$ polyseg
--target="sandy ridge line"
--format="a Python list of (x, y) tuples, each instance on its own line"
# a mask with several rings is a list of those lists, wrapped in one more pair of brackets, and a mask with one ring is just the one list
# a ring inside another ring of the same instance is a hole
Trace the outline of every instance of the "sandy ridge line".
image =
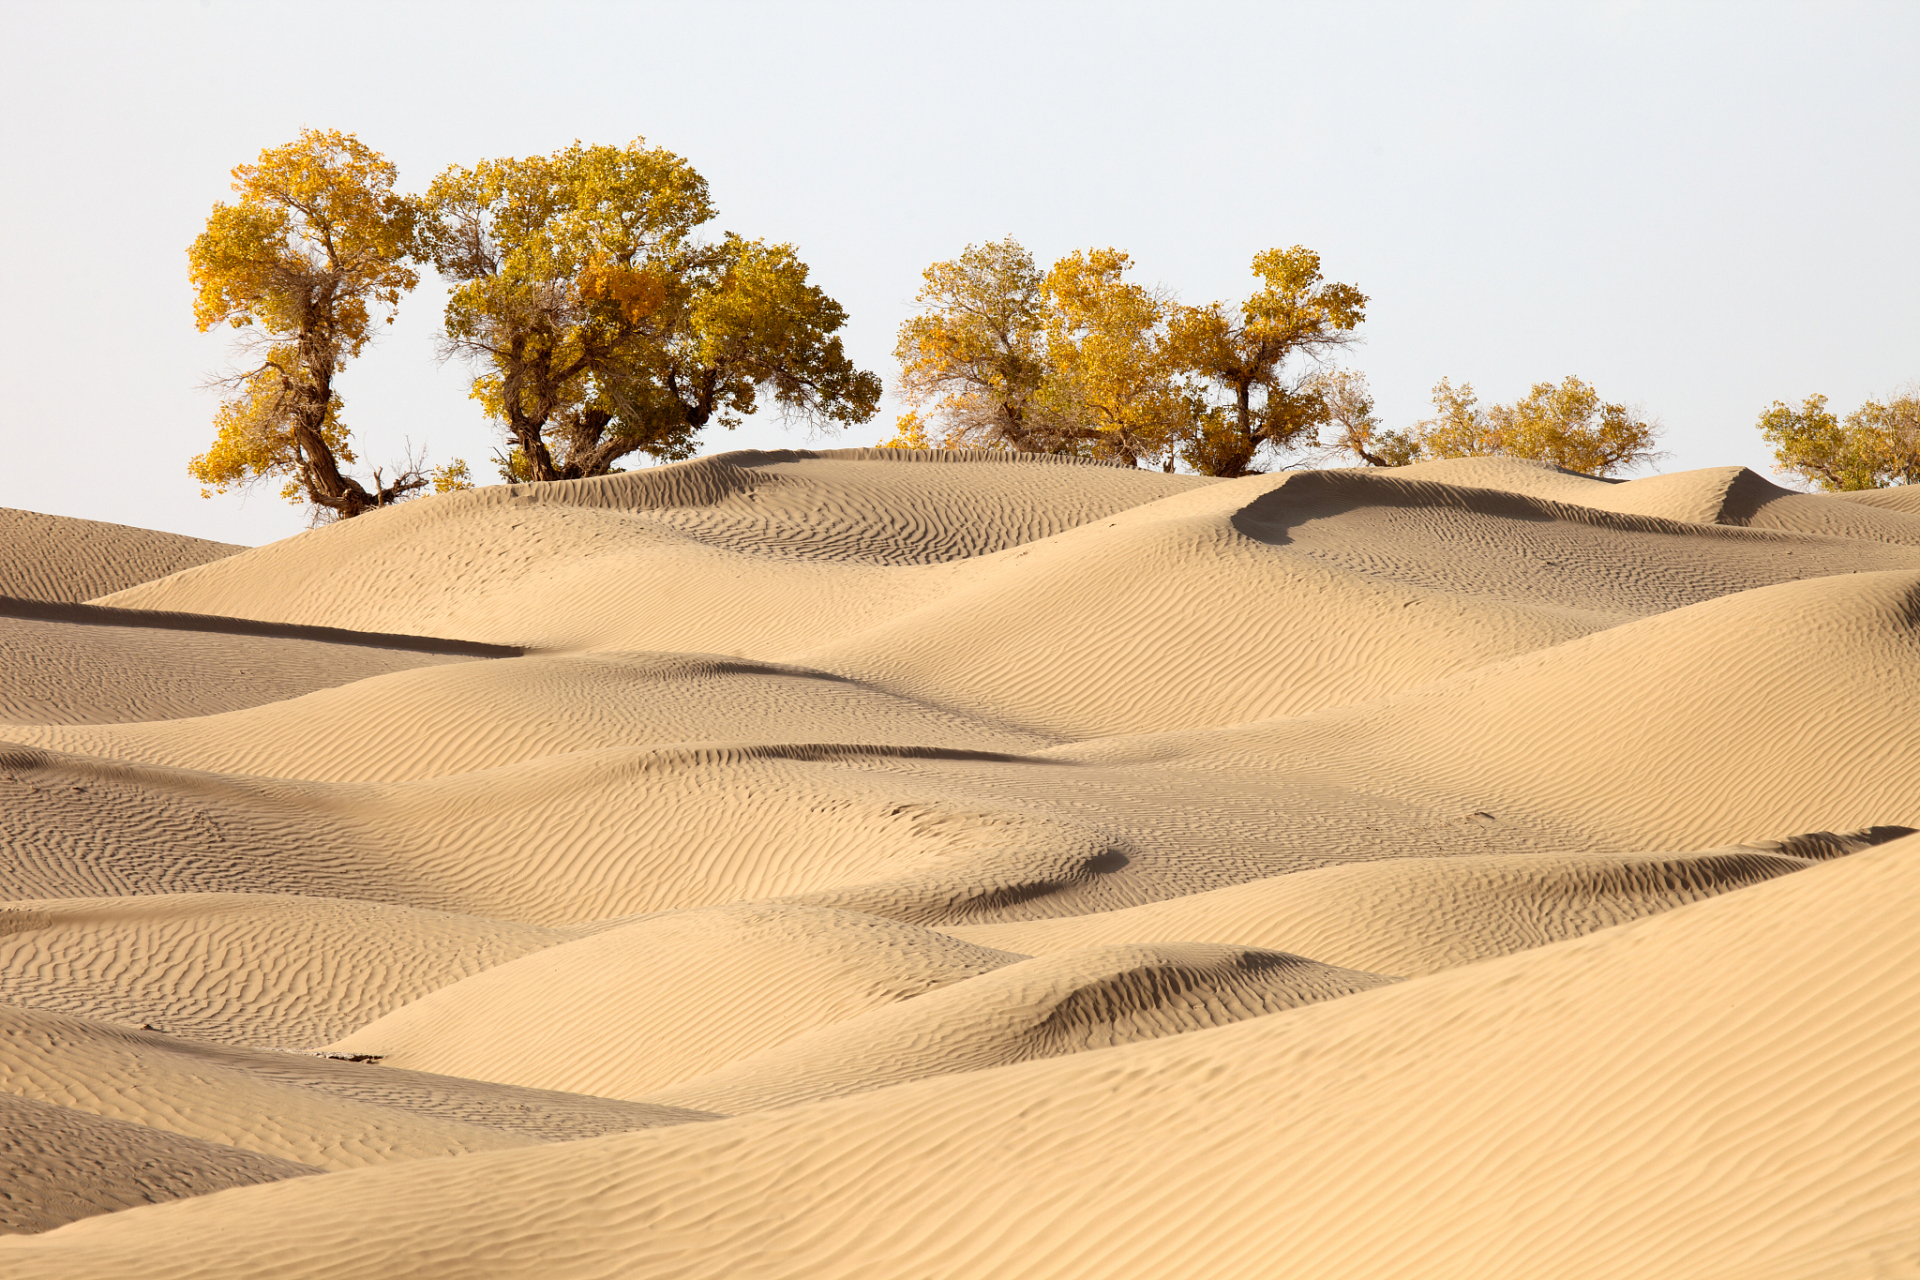
[(484, 486), (475, 492), (497, 491), (488, 496), (521, 501), (555, 501), (571, 505), (586, 497), (595, 506), (616, 494), (622, 506), (634, 505), (639, 509), (711, 502), (725, 494), (763, 482), (765, 478), (745, 479), (740, 473), (754, 468), (809, 461), (885, 461), (914, 463), (1102, 467), (1133, 473), (1138, 469), (1116, 461), (1047, 454), (1018, 453), (977, 449), (914, 450), (860, 447), (822, 450), (732, 450), (679, 463), (603, 476), (549, 482)]
[(485, 657), (519, 657), (532, 652), (529, 648), (426, 636), (377, 632), (303, 624), (267, 622), (227, 616), (107, 606), (88, 603), (49, 602), (0, 594), (0, 616), (29, 620), (88, 625), (299, 639), (376, 648)]

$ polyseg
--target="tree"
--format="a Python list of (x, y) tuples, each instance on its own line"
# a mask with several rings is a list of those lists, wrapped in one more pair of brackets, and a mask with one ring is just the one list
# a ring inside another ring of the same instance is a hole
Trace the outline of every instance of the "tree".
[(941, 447), (928, 437), (926, 424), (917, 411), (910, 411), (897, 416), (893, 436), (880, 442), (876, 447), (916, 450), (925, 450)]
[(1080, 452), (1137, 466), (1143, 461), (1158, 462), (1171, 473), (1179, 446), (1198, 429), (1206, 411), (1181, 380), (1181, 364), (1164, 325), (1172, 306), (1166, 294), (1123, 279), (1132, 264), (1128, 254), (1109, 248), (1074, 252), (1059, 260), (1043, 279), (1048, 372), (1035, 397), (1032, 435), (1050, 441), (1055, 452)]
[(1456, 390), (1444, 376), (1431, 392), (1435, 415), (1416, 424), (1409, 435), (1409, 446), (1415, 457), (1440, 458), (1501, 455), (1509, 452), (1488, 413), (1479, 407), (1476, 393), (1469, 382)]
[(1826, 408), (1826, 396), (1809, 396), (1797, 411), (1778, 401), (1762, 414), (1757, 425), (1773, 449), (1778, 469), (1826, 491), (1854, 491), (1920, 482), (1920, 384), (1882, 402), (1868, 401), (1842, 421)]
[(1236, 476), (1252, 473), (1257, 455), (1317, 441), (1317, 428), (1333, 420), (1324, 382), (1329, 355), (1352, 342), (1368, 299), (1354, 286), (1323, 281), (1318, 255), (1299, 246), (1256, 254), (1252, 267), (1264, 286), (1231, 314), (1223, 304), (1182, 308), (1167, 291), (1130, 282), (1131, 257), (1114, 248), (1075, 251), (1041, 273), (1024, 247), (1011, 238), (965, 249), (956, 260), (932, 263), (915, 298), (924, 310), (901, 325), (896, 350), (917, 436), (897, 432), (895, 439), (927, 439), (938, 429), (946, 444), (1076, 454), (1173, 468), (1178, 458), (1204, 474)]
[(1536, 382), (1524, 398), (1509, 406), (1480, 407), (1471, 383), (1456, 388), (1444, 377), (1433, 390), (1434, 416), (1401, 433), (1386, 432), (1374, 437), (1382, 448), (1360, 454), (1371, 465), (1400, 465), (1425, 458), (1505, 456), (1542, 461), (1585, 474), (1603, 477), (1650, 462), (1661, 455), (1654, 449), (1659, 424), (1641, 418), (1628, 406), (1602, 401), (1591, 386), (1571, 375), (1558, 385)]
[(1357, 340), (1355, 330), (1364, 321), (1367, 298), (1355, 285), (1324, 282), (1318, 254), (1300, 246), (1257, 253), (1251, 267), (1264, 286), (1240, 305), (1236, 317), (1221, 303), (1175, 309), (1168, 335), (1177, 365), (1226, 395), (1225, 413), (1212, 414), (1183, 455), (1198, 472), (1228, 477), (1252, 474), (1259, 454), (1317, 442), (1317, 428), (1331, 421), (1318, 379), (1330, 355)]
[(370, 487), (340, 469), (356, 461), (333, 379), (370, 341), (377, 309), (390, 324), (400, 297), (418, 282), (407, 262), (415, 219), (412, 204), (392, 191), (396, 168), (350, 134), (306, 129), (293, 144), (264, 150), (256, 163), (232, 170), (237, 203), (216, 202), (204, 231), (188, 250), (197, 324), (202, 333), (223, 322), (236, 329), (256, 328), (261, 337), (242, 346), (258, 358), (252, 368), (221, 381), (231, 392), (217, 413), (215, 443), (188, 465), (206, 497), (274, 477), (287, 478), (282, 496), (313, 505), (319, 518), (349, 518), (400, 500), (430, 483), (417, 460), (410, 460), (389, 483), (376, 470)]
[(1178, 444), (1196, 429), (1197, 402), (1173, 360), (1165, 324), (1172, 307), (1167, 294), (1126, 280), (1130, 256), (1112, 248), (1070, 253), (1042, 274), (1028, 251), (1010, 238), (966, 248), (958, 258), (928, 266), (916, 300), (925, 310), (900, 325), (895, 353), (901, 364), (901, 389), (914, 410), (902, 419), (893, 441), (932, 441), (935, 430), (947, 446), (979, 447), (1156, 462), (1171, 470)]
[(1328, 455), (1352, 454), (1371, 467), (1403, 466), (1419, 459), (1420, 445), (1413, 432), (1388, 430), (1376, 415), (1374, 402), (1364, 375), (1356, 370), (1334, 370), (1315, 375), (1308, 388), (1325, 412), (1325, 424), (1334, 428), (1334, 437), (1326, 446)]
[[(1011, 237), (980, 246), (968, 245), (958, 259), (930, 264), (914, 300), (926, 310), (900, 324), (895, 351), (901, 366), (900, 390), (915, 410), (914, 422), (924, 440), (927, 425), (939, 424), (949, 445), (1006, 448), (1026, 453), (1048, 450), (1031, 419), (1034, 402), (1047, 375), (1043, 281), (1030, 253)], [(917, 413), (919, 407), (929, 410), (924, 422)]]
[(844, 310), (814, 285), (791, 246), (726, 235), (719, 244), (700, 243), (693, 233), (714, 215), (705, 181), (680, 156), (637, 140), (623, 148), (575, 144), (550, 156), (485, 161), (471, 169), (453, 166), (435, 180), (426, 197), (419, 251), (456, 284), (446, 307), (444, 353), (468, 356), (478, 367), (471, 392), (507, 430), (511, 444), (502, 468), (508, 479), (549, 480), (606, 474), (617, 460), (641, 450), (663, 460), (691, 456), (696, 435), (713, 420), (731, 428), (766, 395), (787, 412), (818, 421), (846, 424), (868, 420), (878, 406), (879, 381), (851, 365), (836, 334), (845, 322)]

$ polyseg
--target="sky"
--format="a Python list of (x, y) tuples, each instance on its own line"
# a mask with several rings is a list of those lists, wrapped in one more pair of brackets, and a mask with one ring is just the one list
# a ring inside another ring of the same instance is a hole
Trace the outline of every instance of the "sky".
[[(1470, 381), (1488, 403), (1573, 374), (1664, 424), (1662, 471), (1735, 464), (1770, 469), (1754, 420), (1772, 402), (1825, 393), (1843, 411), (1920, 376), (1920, 3), (1098, 3), (372, 3), (0, 1), (0, 156), (0, 505), (258, 544), (300, 531), (307, 518), (268, 489), (204, 500), (184, 468), (207, 445), (230, 334), (195, 331), (184, 255), (233, 168), (309, 126), (351, 131), (399, 165), (401, 189), (420, 190), (447, 164), (640, 138), (683, 155), (707, 178), (720, 215), (710, 228), (794, 243), (817, 283), (848, 309), (847, 351), (893, 386), (893, 341), (927, 264), (1011, 234), (1045, 263), (1074, 248), (1114, 245), (1134, 256), (1136, 277), (1196, 303), (1245, 296), (1258, 250), (1302, 243), (1371, 297), (1363, 341), (1344, 362), (1366, 373), (1389, 426), (1425, 416), (1436, 380)], [(484, 482), (499, 435), (465, 394), (471, 370), (433, 358), (443, 291), (430, 273), (379, 342), (337, 380), (363, 462), (466, 457)], [(702, 449), (868, 446), (891, 434), (892, 397), (877, 420), (816, 438), (770, 414), (704, 438)]]

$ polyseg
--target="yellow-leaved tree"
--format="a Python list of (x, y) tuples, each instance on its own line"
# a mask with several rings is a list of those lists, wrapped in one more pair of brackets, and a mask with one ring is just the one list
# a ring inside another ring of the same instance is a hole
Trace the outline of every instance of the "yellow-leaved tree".
[(892, 447), (927, 447), (930, 426), (941, 431), (940, 443), (957, 447), (1004, 448), (1028, 453), (1048, 450), (1033, 418), (1034, 401), (1048, 373), (1043, 275), (1026, 249), (1010, 237), (980, 246), (968, 245), (957, 259), (929, 265), (915, 300), (924, 310), (900, 325), (895, 352), (901, 366), (900, 390), (915, 410), (903, 416)]
[(1231, 477), (1253, 474), (1259, 456), (1319, 443), (1316, 429), (1333, 421), (1328, 395), (1337, 389), (1350, 399), (1357, 389), (1350, 383), (1328, 383), (1330, 356), (1358, 339), (1355, 331), (1365, 319), (1366, 295), (1353, 285), (1324, 281), (1318, 253), (1297, 245), (1287, 249), (1269, 249), (1254, 256), (1252, 270), (1263, 286), (1233, 310), (1218, 302), (1202, 307), (1178, 307), (1171, 316), (1169, 337), (1174, 363), (1221, 395), (1227, 402), (1199, 420), (1199, 429), (1183, 450), (1184, 459), (1202, 474)]
[(1227, 306), (1181, 307), (1166, 290), (1132, 282), (1130, 255), (1110, 247), (1068, 253), (1044, 272), (1013, 238), (965, 249), (958, 258), (928, 266), (916, 300), (923, 309), (900, 326), (896, 348), (904, 397), (912, 408), (889, 445), (925, 443), (1084, 455), (1172, 469), (1178, 459), (1204, 474), (1235, 476), (1251, 473), (1258, 455), (1317, 444), (1316, 428), (1359, 411), (1371, 423), (1364, 381), (1328, 368), (1331, 354), (1353, 341), (1367, 299), (1354, 286), (1323, 281), (1317, 254), (1300, 247), (1264, 251), (1253, 262), (1264, 288), (1230, 312)]
[(914, 410), (903, 417), (891, 445), (935, 443), (963, 447), (1070, 454), (1171, 467), (1178, 444), (1190, 434), (1197, 401), (1173, 358), (1166, 326), (1172, 303), (1165, 292), (1126, 280), (1132, 259), (1114, 248), (1074, 251), (1042, 273), (1027, 250), (1011, 238), (969, 247), (956, 259), (929, 265), (916, 299), (924, 311), (901, 324), (895, 353), (901, 364), (901, 391)]
[(431, 476), (410, 459), (390, 481), (376, 469), (369, 485), (341, 470), (356, 460), (333, 379), (371, 340), (376, 313), (390, 323), (400, 297), (418, 282), (408, 264), (415, 220), (413, 204), (393, 191), (395, 167), (351, 134), (307, 129), (289, 145), (264, 150), (256, 162), (233, 169), (235, 203), (218, 202), (188, 252), (196, 321), (202, 332), (222, 323), (258, 335), (242, 343), (250, 368), (219, 382), (230, 392), (216, 415), (217, 438), (207, 452), (192, 459), (188, 471), (205, 486), (204, 496), (281, 477), (284, 498), (313, 506), (316, 519), (349, 518), (400, 500), (436, 480), (443, 487), (459, 487), (463, 463)]
[(1607, 476), (1651, 462), (1661, 456), (1655, 447), (1660, 427), (1629, 406), (1604, 401), (1590, 385), (1571, 375), (1558, 384), (1538, 382), (1516, 403), (1481, 408), (1470, 383), (1456, 388), (1444, 377), (1433, 390), (1435, 415), (1402, 432), (1364, 432), (1355, 449), (1370, 465), (1400, 465), (1424, 459), (1476, 456), (1506, 456), (1545, 462), (1588, 475)]
[(1324, 443), (1324, 453), (1335, 457), (1345, 454), (1357, 455), (1366, 465), (1383, 467), (1407, 465), (1420, 459), (1420, 445), (1416, 432), (1388, 430), (1378, 418), (1365, 375), (1356, 370), (1328, 370), (1315, 375), (1309, 384), (1327, 425), (1332, 428), (1332, 439)]
[(908, 411), (897, 416), (893, 436), (880, 442), (877, 447), (916, 450), (926, 450), (941, 447), (929, 438), (926, 423), (917, 411)]
[(1192, 435), (1205, 408), (1183, 378), (1184, 366), (1165, 326), (1173, 304), (1165, 292), (1125, 280), (1132, 258), (1117, 249), (1074, 251), (1056, 262), (1043, 281), (1047, 372), (1035, 399), (1038, 436), (1052, 444), (1054, 450), (1117, 460), (1134, 467), (1146, 462), (1173, 472), (1179, 447)]
[(701, 243), (694, 232), (714, 215), (705, 181), (681, 157), (637, 140), (625, 147), (572, 145), (553, 154), (451, 167), (434, 181), (424, 201), (420, 252), (456, 284), (446, 305), (444, 351), (474, 361), (473, 395), (506, 429), (510, 448), (499, 460), (509, 480), (550, 480), (606, 474), (617, 460), (639, 451), (663, 460), (691, 456), (698, 432), (712, 421), (731, 428), (766, 395), (782, 410), (820, 423), (866, 422), (878, 406), (880, 381), (854, 367), (836, 334), (846, 321), (843, 309), (814, 285), (792, 247), (726, 234), (719, 243)]
[(1853, 491), (1920, 483), (1920, 384), (1915, 384), (1882, 401), (1869, 400), (1843, 420), (1827, 409), (1826, 396), (1809, 396), (1797, 410), (1777, 401), (1762, 414), (1757, 425), (1773, 449), (1778, 469), (1826, 491)]

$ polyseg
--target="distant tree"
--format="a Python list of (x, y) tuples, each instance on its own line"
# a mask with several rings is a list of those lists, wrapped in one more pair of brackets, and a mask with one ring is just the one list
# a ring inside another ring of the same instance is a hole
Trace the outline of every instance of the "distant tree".
[(188, 252), (197, 326), (204, 332), (220, 322), (261, 335), (241, 344), (252, 367), (220, 382), (230, 393), (217, 413), (214, 445), (188, 464), (206, 496), (277, 477), (287, 480), (281, 496), (313, 505), (317, 518), (349, 518), (400, 500), (430, 483), (418, 460), (409, 460), (389, 482), (376, 470), (370, 486), (341, 470), (356, 460), (333, 379), (369, 342), (377, 309), (390, 324), (399, 300), (418, 280), (406, 264), (416, 216), (410, 202), (392, 191), (396, 168), (350, 134), (306, 129), (290, 145), (264, 150), (256, 163), (232, 170), (237, 203), (218, 202)]
[(1758, 427), (1773, 449), (1778, 469), (1826, 491), (1852, 491), (1920, 483), (1920, 383), (1882, 401), (1868, 401), (1842, 421), (1827, 409), (1827, 397), (1810, 395), (1796, 411), (1778, 400), (1759, 418)]
[(901, 365), (900, 388), (922, 433), (938, 429), (945, 444), (1033, 452), (1049, 451), (1050, 442), (1037, 433), (1032, 408), (1046, 376), (1044, 277), (1025, 248), (1010, 236), (1002, 241), (967, 246), (958, 258), (929, 265), (914, 299), (924, 310), (899, 326), (895, 354)]
[(928, 436), (926, 423), (916, 410), (897, 415), (894, 436), (880, 442), (876, 447), (923, 450), (941, 447)]
[(1262, 251), (1251, 266), (1263, 286), (1232, 312), (1218, 301), (1203, 307), (1178, 307), (1172, 312), (1169, 336), (1172, 357), (1179, 367), (1225, 395), (1224, 411), (1207, 415), (1182, 455), (1197, 472), (1227, 477), (1251, 474), (1259, 455), (1317, 443), (1317, 429), (1331, 421), (1321, 379), (1329, 356), (1358, 339), (1355, 330), (1364, 321), (1367, 298), (1356, 286), (1323, 281), (1319, 254), (1300, 246)]
[(1376, 415), (1376, 408), (1364, 375), (1356, 370), (1335, 370), (1315, 375), (1308, 387), (1325, 414), (1325, 424), (1333, 429), (1333, 437), (1323, 445), (1327, 456), (1355, 455), (1366, 465), (1377, 467), (1405, 466), (1419, 459), (1420, 445), (1412, 432), (1388, 430)]
[(1035, 397), (1032, 435), (1051, 444), (1051, 451), (1081, 453), (1137, 466), (1145, 462), (1173, 472), (1179, 446), (1199, 430), (1206, 408), (1183, 380), (1181, 362), (1165, 326), (1173, 304), (1165, 293), (1123, 279), (1132, 264), (1128, 254), (1108, 248), (1073, 252), (1058, 261), (1045, 277), (1047, 375)]
[(1513, 404), (1480, 408), (1471, 383), (1456, 388), (1444, 377), (1433, 390), (1434, 416), (1401, 433), (1381, 433), (1376, 439), (1383, 447), (1361, 457), (1372, 465), (1399, 465), (1427, 458), (1506, 456), (1542, 461), (1587, 475), (1606, 476), (1650, 462), (1660, 456), (1655, 448), (1659, 427), (1625, 405), (1603, 402), (1591, 386), (1571, 375), (1557, 386), (1548, 382), (1535, 383), (1527, 395)]
[(456, 284), (446, 307), (444, 353), (470, 358), (478, 367), (471, 394), (508, 430), (509, 450), (500, 461), (508, 479), (549, 480), (607, 474), (617, 460), (639, 451), (665, 461), (692, 455), (698, 433), (712, 421), (731, 428), (766, 395), (783, 410), (815, 421), (851, 424), (872, 418), (881, 391), (878, 379), (853, 367), (836, 334), (846, 321), (843, 309), (814, 285), (792, 247), (727, 235), (717, 244), (701, 243), (693, 233), (714, 215), (705, 181), (683, 159), (637, 140), (625, 147), (573, 145), (550, 156), (485, 161), (470, 169), (454, 165), (435, 180), (425, 199), (419, 252)]
[(450, 464), (434, 469), (431, 474), (433, 492), (444, 493), (468, 490), (474, 488), (470, 468), (464, 459), (457, 459)]
[(1477, 395), (1469, 382), (1455, 389), (1449, 379), (1443, 377), (1431, 392), (1435, 415), (1416, 423), (1409, 434), (1409, 446), (1419, 458), (1447, 458), (1477, 456), (1497, 456), (1507, 453), (1504, 442), (1487, 412), (1479, 407)]

